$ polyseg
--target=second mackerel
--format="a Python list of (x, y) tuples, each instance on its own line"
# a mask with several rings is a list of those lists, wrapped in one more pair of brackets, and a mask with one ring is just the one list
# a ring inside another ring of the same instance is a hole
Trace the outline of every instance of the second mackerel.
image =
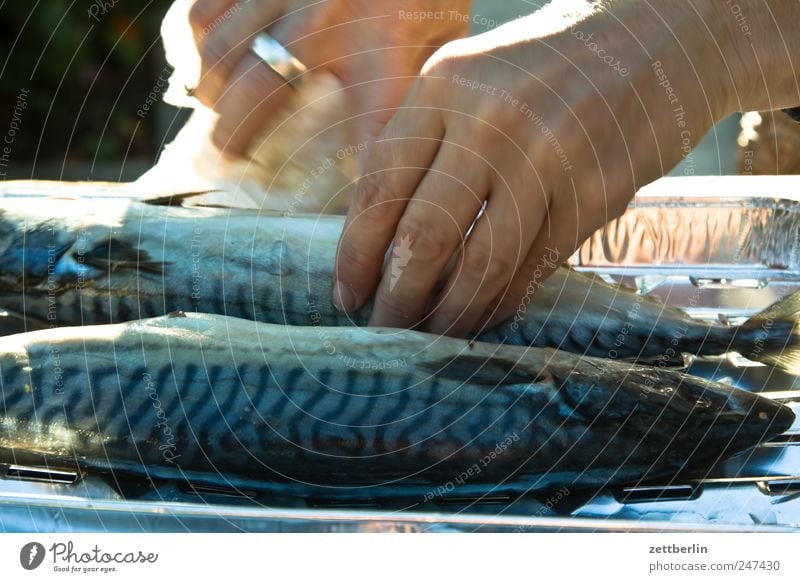
[(400, 330), (271, 325), (222, 316), (189, 313), (115, 325), (52, 329), (0, 338), (0, 464), (110, 472), (119, 477), (160, 478), (214, 486), (255, 487), (298, 496), (361, 498), (408, 495), (422, 499), (451, 481), (459, 483), (457, 494), (521, 493), (554, 488), (592, 488), (674, 477), (683, 470), (695, 470), (700, 477), (719, 459), (754, 446), (788, 429), (795, 418), (791, 410), (767, 398), (671, 370), (573, 355), (563, 351), (502, 346)]

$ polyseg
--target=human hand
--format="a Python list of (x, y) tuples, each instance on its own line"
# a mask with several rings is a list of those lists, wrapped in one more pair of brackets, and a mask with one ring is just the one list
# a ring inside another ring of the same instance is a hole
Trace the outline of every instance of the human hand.
[[(638, 188), (670, 170), (719, 118), (736, 110), (723, 56), (711, 47), (729, 32), (710, 37), (707, 29), (719, 16), (709, 2), (664, 1), (655, 7), (650, 3), (623, 0), (584, 4), (584, 11), (574, 12), (575, 2), (565, 3), (571, 11), (556, 15), (562, 2), (476, 38), (455, 41), (442, 48), (428, 61), (405, 102), (373, 146), (340, 242), (335, 273), (334, 304), (347, 311), (356, 310), (375, 292), (372, 325), (421, 328), (460, 337), (506, 319), (527, 296), (596, 229), (622, 213)], [(393, 243), (394, 250), (381, 277), (386, 252)]]
[[(402, 10), (397, 10), (398, 3), (388, 0), (249, 0), (195, 0), (190, 12), (190, 21), (202, 60), (201, 80), (193, 93), (203, 104), (215, 110), (220, 116), (212, 135), (213, 144), (230, 155), (244, 157), (249, 146), (292, 89), (249, 49), (253, 37), (265, 29), (310, 69), (325, 69), (337, 76), (349, 94), (357, 143), (369, 142), (378, 134), (429, 56), (445, 42), (466, 34), (468, 26), (468, 16), (471, 0), (412, 0), (402, 3)], [(428, 12), (442, 17), (426, 18)]]

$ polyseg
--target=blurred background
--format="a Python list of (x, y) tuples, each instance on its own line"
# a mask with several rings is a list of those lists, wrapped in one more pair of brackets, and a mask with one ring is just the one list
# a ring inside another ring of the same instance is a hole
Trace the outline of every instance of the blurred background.
[(27, 96), (27, 108), (20, 112), (7, 167), (1, 168), (6, 179), (29, 178), (77, 180), (133, 180), (154, 163), (161, 145), (173, 135), (183, 122), (184, 114), (158, 100), (154, 107), (137, 116), (166, 67), (159, 35), (160, 23), (170, 4), (170, 0), (131, 1), (57, 0), (0, 0), (0, 135), (11, 125), (20, 93)]
[[(131, 1), (127, 0), (0, 0), (0, 91), (0, 133), (14, 133), (9, 149), (0, 160), (0, 179), (133, 180), (154, 164), (162, 145), (168, 142), (186, 119), (186, 113), (160, 102), (159, 80), (169, 76), (159, 36), (160, 21), (170, 5), (170, 0)], [(689, 165), (685, 161), (672, 174), (731, 174), (737, 172), (739, 115), (720, 123), (694, 152)], [(473, 32), (477, 34), (508, 20), (527, 14), (546, 4), (548, 0), (474, 0)], [(149, 109), (149, 95), (156, 91), (157, 99)]]

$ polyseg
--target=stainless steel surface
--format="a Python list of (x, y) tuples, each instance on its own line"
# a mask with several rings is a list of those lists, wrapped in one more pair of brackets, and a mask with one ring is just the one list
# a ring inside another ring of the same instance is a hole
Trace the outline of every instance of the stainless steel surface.
[[(173, 483), (125, 483), (100, 475), (63, 475), (56, 472), (28, 472), (25, 467), (0, 468), (0, 531), (498, 531), (521, 532), (589, 531), (795, 531), (800, 525), (800, 419), (787, 433), (755, 449), (718, 463), (701, 474), (686, 475), (680, 482), (636, 484), (614, 490), (569, 492), (565, 495), (453, 499), (443, 498), (424, 504), (418, 499), (391, 505), (315, 506), (289, 499), (268, 498), (242, 491), (191, 491)], [(690, 312), (694, 317), (735, 320), (752, 315), (793, 290), (800, 289), (800, 264), (796, 247), (800, 229), (800, 179), (771, 181), (743, 179), (675, 179), (663, 180), (635, 202), (630, 213), (603, 233), (597, 235), (572, 259), (579, 268), (598, 271), (608, 278), (623, 280)], [(690, 361), (690, 372), (778, 399), (800, 413), (800, 378), (732, 356)], [(3, 194), (41, 196), (49, 190), (32, 187)], [(104, 197), (105, 186), (88, 189), (88, 195)]]

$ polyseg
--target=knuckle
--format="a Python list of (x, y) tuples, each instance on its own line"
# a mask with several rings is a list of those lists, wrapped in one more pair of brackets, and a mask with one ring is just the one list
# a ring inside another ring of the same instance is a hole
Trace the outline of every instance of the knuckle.
[(389, 179), (385, 174), (369, 173), (360, 178), (356, 198), (356, 208), (360, 215), (364, 215), (367, 219), (374, 218), (379, 218), (384, 215), (386, 210), (384, 206), (386, 202), (392, 200), (392, 190), (389, 185)]
[(374, 310), (381, 312), (383, 321), (392, 321), (396, 325), (404, 327), (411, 327), (417, 323), (417, 322), (406, 302), (398, 287), (392, 292), (387, 292), (383, 284), (375, 294)]
[(493, 252), (483, 246), (479, 246), (473, 249), (467, 248), (464, 255), (463, 266), (463, 274), (470, 279), (493, 282), (506, 279), (510, 277), (512, 270), (512, 263), (498, 252)]
[(209, 70), (210, 74), (226, 75), (231, 68), (230, 58), (229, 57), (231, 48), (220, 35), (210, 35), (200, 40), (198, 50), (201, 60)]
[(337, 257), (337, 264), (338, 270), (348, 273), (352, 272), (364, 274), (368, 272), (374, 265), (375, 260), (372, 255), (359, 248), (345, 239), (338, 250)]
[(403, 218), (400, 223), (397, 230), (396, 244), (406, 241), (410, 243), (409, 247), (414, 260), (418, 261), (436, 263), (449, 258), (447, 241), (442, 237), (442, 231), (434, 226), (418, 218)]
[(218, 44), (211, 37), (206, 37), (199, 42), (198, 49), (198, 53), (202, 62), (208, 67), (210, 65), (216, 62), (219, 53), (218, 48)]

